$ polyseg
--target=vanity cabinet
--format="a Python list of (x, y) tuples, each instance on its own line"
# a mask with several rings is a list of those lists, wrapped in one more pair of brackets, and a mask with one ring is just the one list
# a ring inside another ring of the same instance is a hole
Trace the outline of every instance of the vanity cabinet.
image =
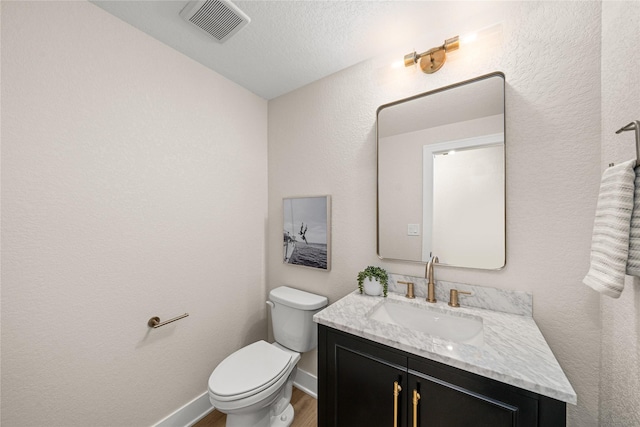
[(566, 406), (563, 402), (427, 359), (318, 324), (318, 427), (391, 427), (434, 426), (449, 427), (470, 426), (505, 427), (562, 426), (566, 424)]

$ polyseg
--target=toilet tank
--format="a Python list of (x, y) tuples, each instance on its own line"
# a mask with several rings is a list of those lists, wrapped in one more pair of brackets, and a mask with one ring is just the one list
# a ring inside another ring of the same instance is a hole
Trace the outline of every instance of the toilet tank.
[(276, 342), (292, 350), (299, 352), (305, 352), (317, 347), (317, 326), (313, 321), (313, 315), (326, 306), (329, 300), (325, 297), (285, 286), (281, 286), (272, 290), (269, 294), (269, 304), (271, 308), (271, 318), (273, 331)]

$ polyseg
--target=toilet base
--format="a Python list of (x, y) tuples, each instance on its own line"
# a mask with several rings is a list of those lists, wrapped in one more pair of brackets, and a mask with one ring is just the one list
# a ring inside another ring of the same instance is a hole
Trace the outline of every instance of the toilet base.
[(292, 424), (294, 417), (294, 410), (291, 404), (288, 404), (284, 411), (278, 416), (271, 416), (271, 422), (270, 427), (288, 427)]
[(265, 408), (264, 410), (246, 414), (239, 414), (227, 415), (226, 427), (246, 427), (250, 426), (281, 427), (288, 427), (292, 424), (294, 417), (294, 410), (291, 404), (288, 404), (286, 408), (279, 415), (269, 416), (269, 408)]

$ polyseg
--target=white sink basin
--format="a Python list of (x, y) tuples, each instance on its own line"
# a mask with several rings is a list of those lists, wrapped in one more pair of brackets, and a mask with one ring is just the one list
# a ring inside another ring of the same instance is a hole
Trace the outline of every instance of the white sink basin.
[(483, 323), (482, 318), (454, 313), (435, 307), (420, 306), (391, 300), (386, 300), (375, 308), (370, 315), (370, 319), (389, 324), (396, 325), (415, 331), (421, 332), (454, 342), (482, 346), (484, 342), (483, 333)]

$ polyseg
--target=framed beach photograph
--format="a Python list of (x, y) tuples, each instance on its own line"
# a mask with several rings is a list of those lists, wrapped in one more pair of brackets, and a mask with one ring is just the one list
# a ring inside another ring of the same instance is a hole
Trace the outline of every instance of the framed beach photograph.
[(294, 265), (330, 271), (330, 196), (315, 196), (313, 197), (283, 198), (283, 251), (284, 263)]

